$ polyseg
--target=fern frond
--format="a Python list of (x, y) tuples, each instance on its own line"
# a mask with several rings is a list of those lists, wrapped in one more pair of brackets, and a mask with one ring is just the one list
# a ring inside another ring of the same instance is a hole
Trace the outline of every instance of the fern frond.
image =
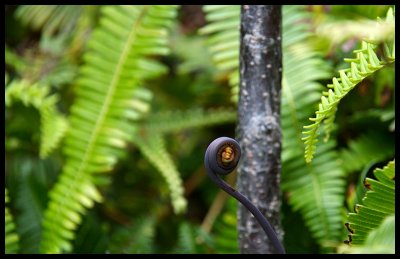
[(175, 214), (182, 213), (186, 210), (187, 202), (184, 196), (184, 190), (182, 180), (180, 176), (172, 159), (167, 151), (165, 146), (165, 142), (163, 138), (160, 134), (152, 134), (146, 137), (137, 137), (132, 141), (138, 146), (142, 153), (147, 159), (162, 175), (165, 179), (168, 185), (170, 192), (171, 199)]
[(207, 25), (199, 30), (199, 33), (203, 35), (207, 35), (207, 42), (214, 62), (219, 70), (228, 72), (229, 82), (231, 89), (231, 100), (236, 104), (238, 100), (239, 84), (239, 74), (238, 70), (239, 64), (239, 47), (240, 5), (205, 5), (203, 9), (206, 15)]
[[(357, 204), (355, 208), (355, 213), (348, 213), (348, 223), (346, 223), (348, 229), (350, 233), (348, 242), (353, 246), (371, 243), (371, 240), (366, 240), (374, 238), (368, 235), (374, 230), (379, 229), (383, 221), (387, 218), (395, 215), (395, 161), (393, 160), (387, 164), (384, 168), (380, 169), (379, 168), (374, 170), (374, 174), (377, 180), (366, 178), (365, 183), (369, 190), (366, 192), (361, 204)], [(394, 253), (394, 231), (392, 236), (387, 237), (393, 245), (391, 252)]]
[(148, 100), (148, 95), (142, 95), (143, 91), (138, 90), (142, 81), (155, 77), (166, 71), (165, 67), (158, 62), (148, 58), (148, 56), (169, 53), (166, 45), (168, 33), (167, 28), (171, 26), (176, 13), (176, 6), (167, 5), (163, 6), (150, 5), (152, 6), (102, 6), (99, 26), (94, 31), (87, 45), (88, 50), (84, 56), (85, 63), (80, 71), (80, 75), (77, 80), (76, 99), (72, 107), (69, 119), (70, 125), (65, 141), (63, 151), (67, 159), (58, 182), (50, 192), (50, 201), (43, 222), (43, 234), (41, 242), (41, 251), (47, 253), (58, 253), (62, 251), (71, 251), (71, 245), (69, 240), (73, 239), (74, 231), (81, 220), (82, 214), (96, 202), (100, 202), (102, 197), (95, 185), (102, 177), (99, 173), (111, 171), (129, 138), (134, 132), (136, 128), (134, 121), (141, 117), (149, 109)]
[(18, 225), (18, 233), (20, 237), (20, 243), (21, 253), (25, 253), (34, 254), (39, 253), (39, 241), (42, 230), (41, 223), (43, 216), (43, 212), (45, 208), (47, 200), (47, 182), (46, 173), (49, 160), (24, 159), (15, 161), (16, 166), (15, 170), (17, 174), (17, 183), (18, 185), (15, 200), (15, 206), (19, 213), (16, 216), (16, 221)]
[(23, 5), (19, 6), (15, 14), (18, 19), (22, 21), (22, 23), (28, 25), (32, 28), (36, 30), (42, 29), (43, 33), (49, 35), (54, 35), (58, 30), (65, 31), (70, 31), (74, 27), (75, 23), (81, 12), (82, 7), (78, 5)]
[(194, 233), (190, 226), (187, 222), (183, 222), (179, 227), (178, 236), (178, 244), (177, 253), (188, 254), (192, 254), (196, 253), (196, 249)]
[(228, 109), (213, 109), (205, 110), (198, 108), (184, 111), (165, 112), (161, 112), (154, 114), (150, 114), (146, 119), (142, 127), (147, 132), (155, 132), (159, 133), (176, 132), (189, 128), (197, 127), (220, 124), (231, 122), (234, 122), (236, 119), (236, 111)]
[(26, 80), (14, 80), (7, 86), (5, 94), (5, 102), (6, 106), (11, 106), (14, 101), (21, 101), (26, 106), (32, 106), (39, 111), (41, 118), (41, 126), (40, 157), (45, 158), (54, 150), (56, 149), (60, 141), (63, 137), (67, 129), (68, 125), (66, 118), (57, 110), (56, 105), (58, 98), (57, 94), (49, 95), (51, 89), (46, 85), (42, 85), (38, 83), (31, 85)]
[(202, 230), (200, 226), (187, 222), (183, 222), (179, 225), (178, 232), (178, 237), (177, 242), (174, 248), (171, 252), (177, 254), (200, 254), (209, 253), (208, 247), (211, 241), (209, 234)]
[(379, 226), (375, 229), (370, 231), (363, 245), (352, 246), (344, 245), (338, 248), (338, 253), (363, 254), (395, 254), (395, 215), (392, 215), (385, 218)]
[[(10, 254), (17, 253), (19, 250), (19, 237), (17, 233), (16, 232), (16, 228), (11, 214), (8, 207), (6, 205), (5, 210), (5, 252), (6, 254)], [(5, 204), (9, 203), (9, 200), (7, 188), (5, 188)]]
[(116, 254), (145, 254), (154, 253), (154, 241), (156, 228), (156, 223), (155, 218), (150, 216), (151, 217), (141, 217), (134, 220), (134, 223), (126, 227), (122, 227), (116, 230), (116, 232), (112, 235), (109, 247), (109, 252)]
[[(394, 155), (394, 144), (393, 146), (394, 139), (381, 132), (373, 131), (368, 131), (355, 140), (351, 140), (348, 144), (348, 148), (340, 150), (340, 157), (342, 161), (342, 168), (347, 172), (353, 172), (361, 169), (366, 165), (371, 163), (375, 163), (386, 160)], [(375, 151), (379, 150), (379, 152)]]
[[(384, 67), (393, 63), (395, 59), (394, 54), (394, 37), (391, 49), (387, 43), (384, 48), (385, 49), (383, 57), (380, 60), (376, 51), (377, 44), (362, 41), (361, 49), (355, 50), (356, 58), (350, 59), (345, 59), (345, 61), (349, 63), (349, 67), (339, 71), (339, 77), (334, 77), (331, 84), (326, 85), (330, 90), (323, 92), (318, 110), (315, 113), (315, 117), (308, 119), (314, 123), (304, 126), (303, 136), (302, 140), (304, 141), (305, 147), (304, 157), (307, 162), (311, 162), (315, 153), (316, 143), (318, 142), (319, 128), (324, 121), (324, 125), (325, 137), (324, 141), (328, 140), (332, 129), (335, 116), (339, 102), (360, 82), (366, 78)], [(393, 13), (389, 11), (387, 16), (390, 17), (389, 13)]]
[(307, 27), (298, 21), (306, 20), (309, 16), (301, 6), (284, 6), (282, 12), (282, 26), (283, 70), (281, 112), (281, 122), (283, 134), (282, 145), (282, 190), (288, 194), (288, 202), (294, 211), (299, 211), (302, 215), (307, 226), (317, 243), (322, 246), (340, 239), (340, 228), (342, 205), (344, 198), (345, 187), (344, 174), (337, 160), (337, 154), (334, 149), (335, 145), (334, 140), (320, 145), (321, 156), (310, 164), (306, 164), (303, 158), (303, 144), (301, 140), (302, 125), (311, 113), (315, 102), (319, 97), (319, 93), (322, 86), (316, 81), (329, 77), (329, 71), (324, 61), (318, 53), (312, 50), (307, 42), (311, 35)]
[(235, 199), (229, 198), (226, 203), (224, 211), (217, 219), (215, 223), (212, 231), (212, 235), (214, 240), (214, 248), (216, 253), (223, 254), (238, 254), (239, 252), (238, 240), (237, 221), (237, 202)]

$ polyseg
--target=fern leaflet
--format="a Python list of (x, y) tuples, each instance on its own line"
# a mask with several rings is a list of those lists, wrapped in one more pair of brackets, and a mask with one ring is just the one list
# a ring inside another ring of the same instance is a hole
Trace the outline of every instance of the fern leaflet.
[[(5, 210), (5, 253), (8, 254), (17, 253), (19, 249), (19, 237), (16, 232), (16, 228), (11, 214), (8, 207), (6, 205)], [(7, 188), (5, 190), (5, 204), (9, 203), (9, 200)]]

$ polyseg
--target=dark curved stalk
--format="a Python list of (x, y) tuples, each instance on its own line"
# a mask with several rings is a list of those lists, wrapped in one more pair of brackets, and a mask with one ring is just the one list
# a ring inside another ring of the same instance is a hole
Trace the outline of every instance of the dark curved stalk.
[[(225, 137), (220, 137), (212, 142), (208, 147), (205, 154), (205, 167), (208, 174), (212, 181), (216, 184), (222, 189), (241, 203), (250, 211), (260, 224), (275, 248), (280, 254), (285, 254), (284, 248), (280, 242), (274, 230), (271, 225), (262, 213), (258, 209), (255, 205), (254, 205), (244, 196), (238, 191), (233, 188), (220, 178), (217, 174), (228, 174), (234, 170), (239, 160), (240, 156), (240, 148), (238, 143), (233, 139)], [(234, 158), (231, 164), (221, 164), (221, 149), (223, 149), (228, 145), (234, 150), (233, 154)]]

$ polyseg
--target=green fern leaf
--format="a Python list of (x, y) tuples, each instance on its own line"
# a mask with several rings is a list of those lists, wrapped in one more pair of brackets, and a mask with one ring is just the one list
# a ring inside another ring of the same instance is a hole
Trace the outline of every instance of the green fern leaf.
[(43, 233), (41, 243), (41, 251), (47, 253), (58, 253), (62, 251), (71, 251), (72, 247), (69, 240), (73, 239), (75, 229), (82, 219), (82, 214), (96, 202), (100, 202), (102, 198), (94, 183), (102, 181), (101, 173), (111, 171), (130, 136), (134, 133), (136, 127), (133, 122), (139, 118), (149, 109), (148, 96), (143, 94), (139, 87), (143, 80), (152, 78), (165, 72), (167, 68), (147, 56), (167, 53), (167, 28), (171, 26), (176, 13), (176, 6), (152, 6), (102, 6), (99, 26), (94, 31), (87, 45), (88, 50), (84, 56), (85, 63), (80, 70), (76, 91), (77, 97), (71, 108), (71, 113), (69, 118), (70, 126), (65, 141), (63, 151), (67, 159), (60, 177), (58, 181), (50, 193), (50, 201), (43, 222)]
[(219, 70), (228, 72), (229, 82), (231, 89), (231, 100), (236, 104), (238, 100), (239, 85), (239, 75), (238, 71), (239, 63), (239, 46), (240, 6), (236, 5), (205, 5), (203, 9), (205, 13), (208, 24), (199, 30), (199, 33), (203, 35), (207, 35), (207, 44), (212, 55), (213, 60)]
[(179, 226), (178, 237), (178, 244), (177, 253), (188, 254), (192, 254), (196, 253), (196, 249), (194, 233), (192, 229), (188, 223), (184, 222)]
[[(368, 131), (355, 140), (350, 141), (347, 148), (340, 150), (340, 155), (342, 167), (345, 171), (350, 173), (355, 171), (360, 170), (367, 164), (375, 163), (386, 160), (394, 155), (394, 151), (393, 138), (384, 133), (377, 131)], [(381, 152), (376, 152), (378, 150)]]
[(236, 111), (225, 109), (215, 109), (205, 110), (198, 108), (187, 110), (188, 111), (161, 112), (154, 114), (150, 114), (146, 119), (143, 125), (143, 130), (146, 132), (155, 132), (160, 133), (177, 132), (186, 129), (196, 127), (206, 126), (211, 125), (221, 124), (229, 122), (234, 122), (236, 119)]
[(39, 253), (39, 242), (42, 229), (41, 224), (43, 214), (47, 201), (47, 195), (49, 176), (46, 172), (53, 172), (57, 170), (54, 166), (54, 161), (50, 159), (42, 160), (38, 160), (37, 158), (23, 157), (16, 157), (8, 161), (8, 165), (10, 166), (10, 179), (15, 187), (15, 209), (19, 212), (15, 216), (15, 220), (18, 226), (17, 232), (20, 238), (20, 253), (34, 254)]
[(17, 18), (21, 20), (23, 24), (29, 25), (32, 28), (36, 30), (42, 30), (44, 34), (51, 35), (55, 34), (59, 30), (66, 32), (70, 31), (74, 26), (77, 20), (80, 15), (82, 7), (78, 5), (23, 5), (19, 6), (15, 14)]
[(171, 252), (175, 254), (195, 254), (208, 253), (207, 246), (211, 245), (210, 244), (210, 236), (206, 232), (202, 230), (200, 226), (192, 224), (188, 222), (184, 222), (179, 225), (178, 232), (178, 236), (177, 243), (175, 247)]
[[(13, 218), (8, 207), (6, 205), (5, 210), (5, 252), (6, 254), (10, 254), (17, 253), (19, 250), (19, 237), (17, 233), (16, 232), (16, 228), (14, 223)], [(7, 204), (9, 201), (8, 192), (6, 187), (5, 192), (5, 203)]]
[(156, 222), (154, 217), (150, 216), (151, 217), (143, 217), (135, 219), (134, 223), (126, 227), (122, 227), (116, 230), (116, 232), (112, 235), (111, 240), (109, 247), (109, 251), (112, 253), (121, 254), (121, 253), (132, 254), (143, 254), (154, 253), (154, 243)]
[[(344, 60), (350, 64), (348, 68), (339, 71), (340, 77), (333, 77), (332, 84), (327, 85), (330, 90), (323, 92), (318, 110), (315, 112), (316, 116), (310, 119), (313, 123), (304, 127), (303, 135), (305, 136), (302, 139), (305, 145), (305, 151), (304, 155), (305, 159), (308, 163), (312, 160), (315, 153), (316, 143), (318, 142), (319, 128), (323, 121), (324, 122), (325, 142), (329, 139), (330, 133), (332, 129), (335, 116), (339, 102), (360, 82), (366, 78), (384, 67), (393, 63), (395, 59), (394, 54), (394, 38), (393, 40), (392, 51), (386, 43), (383, 59), (379, 59), (375, 50), (378, 45), (364, 41), (363, 40), (361, 48), (354, 51), (357, 55), (356, 58), (350, 59), (346, 59)], [(392, 13), (390, 9), (387, 16), (389, 21)]]
[[(356, 247), (358, 245), (375, 245), (373, 240), (378, 239), (378, 243), (382, 238), (379, 232), (386, 233), (385, 229), (387, 224), (391, 225), (391, 223), (384, 222), (387, 218), (394, 217), (395, 211), (395, 183), (394, 179), (395, 175), (395, 161), (393, 160), (387, 164), (383, 169), (374, 169), (374, 174), (377, 180), (366, 178), (365, 184), (369, 189), (365, 194), (361, 204), (357, 204), (355, 209), (356, 213), (349, 213), (347, 227), (350, 233), (349, 238), (346, 242)], [(389, 252), (394, 253), (394, 231), (393, 235), (385, 237), (389, 242), (386, 244), (392, 244)], [(373, 233), (374, 229), (378, 231)]]
[(172, 159), (166, 149), (165, 144), (163, 137), (159, 134), (152, 134), (147, 137), (137, 137), (132, 141), (138, 146), (142, 153), (153, 166), (162, 174), (166, 181), (168, 185), (170, 192), (171, 199), (175, 214), (176, 213), (181, 213), (185, 211), (187, 206), (187, 202), (184, 196), (184, 190), (182, 180), (178, 172)]
[(235, 199), (229, 198), (226, 203), (224, 211), (217, 219), (214, 225), (212, 232), (214, 239), (214, 248), (216, 251), (216, 253), (223, 254), (239, 254), (239, 248), (237, 240), (238, 240), (237, 221), (237, 202)]
[(26, 80), (14, 80), (7, 86), (5, 94), (5, 102), (6, 106), (11, 106), (14, 101), (22, 101), (23, 104), (27, 106), (32, 106), (39, 110), (41, 118), (41, 127), (40, 156), (42, 159), (47, 157), (52, 151), (56, 149), (60, 141), (64, 136), (68, 126), (67, 121), (64, 116), (60, 114), (56, 108), (56, 104), (58, 100), (57, 94), (49, 95), (50, 89), (47, 85), (42, 85), (38, 83), (31, 85)]

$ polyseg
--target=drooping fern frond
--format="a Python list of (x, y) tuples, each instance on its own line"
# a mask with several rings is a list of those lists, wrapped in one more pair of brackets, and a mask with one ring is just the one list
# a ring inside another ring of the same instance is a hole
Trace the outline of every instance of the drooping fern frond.
[(70, 31), (75, 24), (77, 19), (81, 12), (82, 7), (78, 5), (23, 5), (19, 6), (15, 14), (17, 18), (21, 20), (25, 24), (36, 30), (40, 30), (41, 29), (44, 34), (51, 35), (55, 34), (58, 30), (65, 31)]
[(184, 190), (182, 180), (172, 159), (166, 149), (165, 142), (161, 134), (151, 134), (150, 136), (142, 137), (136, 137), (133, 141), (139, 148), (142, 153), (153, 166), (162, 174), (166, 181), (168, 185), (170, 192), (171, 200), (175, 213), (181, 213), (185, 211), (187, 206), (187, 201), (184, 196)]
[(240, 6), (238, 5), (206, 5), (202, 8), (206, 14), (207, 25), (199, 30), (200, 34), (207, 35), (207, 43), (213, 59), (218, 69), (222, 71), (226, 71), (228, 73), (229, 81), (231, 88), (231, 100), (237, 104), (239, 90), (238, 86), (239, 82), (239, 74), (238, 70), (239, 64), (239, 46)]
[(145, 131), (162, 133), (173, 132), (177, 132), (181, 130), (191, 128), (212, 125), (221, 124), (230, 122), (234, 122), (236, 119), (236, 111), (228, 109), (213, 109), (205, 110), (198, 108), (184, 111), (175, 111), (161, 112), (149, 115), (144, 123), (142, 127)]
[(56, 105), (59, 97), (55, 94), (49, 96), (50, 88), (46, 85), (42, 85), (38, 83), (31, 85), (26, 80), (14, 80), (6, 87), (5, 98), (5, 102), (6, 106), (11, 106), (14, 101), (21, 101), (26, 106), (32, 106), (39, 110), (41, 118), (41, 126), (40, 157), (45, 158), (54, 150), (56, 149), (60, 141), (63, 137), (67, 129), (68, 125), (65, 117), (57, 110)]
[[(367, 245), (372, 246), (376, 245), (373, 240), (378, 239), (378, 242), (383, 239), (387, 240), (386, 245), (389, 245), (387, 252), (394, 253), (394, 239), (395, 241), (394, 231), (388, 232), (392, 235), (386, 236), (388, 231), (381, 231), (387, 229), (387, 225), (394, 227), (394, 223), (390, 218), (389, 223), (384, 221), (387, 219), (395, 216), (395, 161), (393, 160), (387, 164), (383, 169), (374, 169), (374, 174), (377, 180), (366, 178), (365, 182), (365, 186), (369, 189), (362, 200), (361, 204), (357, 204), (355, 207), (355, 213), (348, 213), (348, 223), (346, 223), (347, 228), (350, 232), (349, 239), (345, 242), (355, 247), (359, 245)], [(374, 230), (378, 230), (378, 232), (373, 232)], [(383, 234), (385, 236), (379, 236)]]
[(150, 216), (151, 217), (142, 217), (135, 219), (133, 223), (126, 227), (126, 226), (119, 228), (115, 232), (111, 237), (109, 248), (109, 252), (117, 254), (147, 254), (154, 253), (154, 241), (156, 229), (155, 230), (156, 224), (155, 218)]
[[(19, 250), (19, 237), (17, 233), (16, 232), (16, 228), (14, 223), (13, 218), (8, 207), (6, 205), (5, 210), (5, 252), (6, 254), (10, 254), (17, 253)], [(5, 192), (5, 203), (7, 204), (9, 201), (8, 192), (6, 187)]]
[(131, 140), (136, 144), (150, 163), (158, 169), (162, 174), (169, 186), (171, 198), (175, 213), (179, 213), (185, 211), (187, 202), (183, 195), (184, 192), (181, 177), (165, 146), (165, 142), (163, 134), (168, 133), (174, 133), (191, 128), (214, 125), (235, 121), (236, 117), (236, 111), (225, 109), (211, 109), (206, 111), (198, 108), (182, 111), (174, 111), (153, 113), (148, 116), (141, 126), (139, 132), (144, 132), (146, 137), (138, 135)]
[[(334, 77), (331, 84), (326, 85), (330, 88), (328, 91), (323, 92), (319, 106), (318, 111), (315, 112), (316, 116), (310, 119), (313, 123), (304, 127), (303, 135), (305, 136), (302, 139), (305, 145), (305, 151), (304, 155), (305, 159), (308, 163), (312, 160), (315, 153), (319, 133), (318, 129), (324, 121), (325, 141), (328, 140), (332, 129), (338, 105), (341, 100), (360, 82), (377, 71), (394, 62), (395, 58), (394, 36), (391, 44), (385, 43), (383, 57), (379, 59), (376, 51), (377, 45), (371, 42), (362, 41), (361, 49), (355, 50), (356, 58), (350, 59), (345, 59), (345, 61), (349, 63), (349, 67), (341, 70), (339, 72), (340, 77)], [(393, 9), (389, 9), (387, 16), (387, 21), (393, 21), (394, 25)]]
[[(347, 172), (353, 172), (361, 169), (366, 165), (371, 163), (375, 163), (386, 160), (394, 155), (394, 144), (393, 146), (394, 139), (389, 136), (378, 131), (368, 131), (362, 135), (358, 138), (349, 142), (347, 148), (340, 150), (340, 157), (342, 161), (342, 168)], [(379, 152), (375, 151), (379, 150)]]
[(50, 201), (45, 213), (43, 224), (43, 233), (41, 243), (41, 251), (45, 253), (58, 253), (62, 251), (72, 251), (70, 241), (74, 236), (74, 231), (82, 219), (82, 214), (96, 202), (100, 202), (102, 198), (94, 183), (100, 181), (102, 173), (111, 171), (130, 137), (136, 129), (135, 121), (148, 111), (149, 95), (140, 88), (143, 81), (157, 76), (166, 71), (165, 67), (148, 56), (164, 54), (168, 53), (167, 43), (168, 29), (171, 25), (176, 14), (176, 6), (168, 5), (162, 6), (152, 5), (150, 6), (102, 6), (99, 26), (94, 31), (87, 45), (88, 49), (84, 56), (85, 63), (80, 70), (80, 75), (77, 80), (76, 99), (72, 106), (69, 121), (71, 125), (67, 133), (63, 150), (66, 157), (66, 161), (59, 179), (50, 193)]

